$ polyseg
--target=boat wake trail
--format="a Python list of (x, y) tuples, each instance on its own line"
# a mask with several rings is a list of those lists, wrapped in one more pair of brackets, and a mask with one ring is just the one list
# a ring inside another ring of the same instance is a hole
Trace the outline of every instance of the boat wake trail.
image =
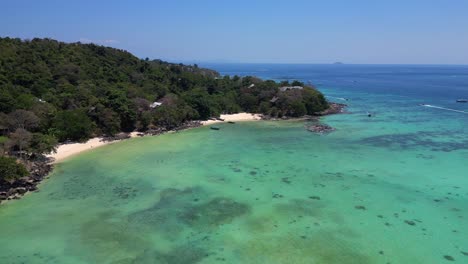
[(453, 109), (442, 107), (441, 107), (427, 104), (423, 104), (422, 106), (432, 108), (444, 110), (449, 111), (461, 113), (466, 114), (468, 114), (468, 112), (460, 110)]
[(345, 98), (339, 97), (329, 96), (325, 96), (329, 98), (336, 99), (346, 101), (348, 100)]

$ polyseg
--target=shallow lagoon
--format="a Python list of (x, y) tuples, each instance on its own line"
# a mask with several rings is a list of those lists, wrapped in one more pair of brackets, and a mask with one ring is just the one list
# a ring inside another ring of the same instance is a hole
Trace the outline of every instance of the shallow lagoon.
[[(441, 263), (447, 254), (461, 264), (468, 260), (464, 253), (468, 251), (467, 179), (462, 174), (466, 152), (455, 149), (447, 152), (437, 148), (451, 148), (451, 142), (438, 143), (436, 149), (423, 145), (416, 147), (424, 137), (410, 133), (369, 135), (373, 122), (362, 128), (347, 120), (358, 115), (340, 115), (327, 118), (327, 122), (338, 128), (337, 132), (324, 137), (305, 131), (303, 122), (256, 122), (221, 125), (221, 131), (213, 131), (206, 127), (163, 136), (134, 139), (100, 148), (76, 157), (58, 166), (51, 178), (41, 185), (39, 192), (0, 207), (0, 257), (8, 263), (395, 263)], [(387, 143), (387, 137), (393, 137), (394, 144)]]

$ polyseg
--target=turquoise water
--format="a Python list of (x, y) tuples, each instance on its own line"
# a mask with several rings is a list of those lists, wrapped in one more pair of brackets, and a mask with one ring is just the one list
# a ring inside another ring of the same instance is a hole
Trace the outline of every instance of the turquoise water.
[[(107, 146), (77, 156), (59, 165), (49, 179), (40, 186), (40, 191), (0, 207), (0, 263), (468, 263), (468, 162), (467, 114), (419, 106), (423, 102), (464, 111), (465, 106), (453, 104), (448, 98), (430, 92), (430, 99), (421, 92), (387, 91), (393, 83), (373, 91), (371, 83), (378, 83), (378, 78), (362, 80), (350, 88), (340, 83), (339, 73), (324, 79), (321, 89), (331, 98), (348, 97), (349, 113), (326, 117), (322, 121), (336, 128), (335, 132), (328, 135), (315, 135), (305, 130), (303, 121), (253, 122), (222, 124), (219, 132), (206, 127), (155, 137), (138, 138)], [(368, 110), (375, 114), (371, 119), (365, 115)], [(434, 81), (418, 77), (419, 83)], [(459, 87), (453, 85), (449, 93)], [(387, 77), (398, 79), (398, 74)]]

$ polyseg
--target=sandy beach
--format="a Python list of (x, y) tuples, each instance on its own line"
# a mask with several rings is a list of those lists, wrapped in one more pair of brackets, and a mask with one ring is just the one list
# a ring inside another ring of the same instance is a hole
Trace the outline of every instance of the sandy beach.
[(221, 115), (220, 118), (225, 120), (224, 121), (218, 120), (212, 120), (202, 121), (203, 126), (204, 125), (209, 125), (219, 123), (227, 122), (232, 121), (230, 122), (250, 121), (257, 121), (262, 119), (262, 117), (260, 114), (242, 113), (236, 113), (238, 114), (233, 114)]
[(46, 156), (54, 159), (53, 163), (58, 163), (62, 161), (67, 158), (82, 152), (96, 148), (102, 146), (113, 143), (119, 141), (103, 141), (103, 138), (97, 137), (98, 138), (93, 138), (83, 143), (78, 143), (62, 144), (57, 147), (56, 153), (51, 153)]
[[(102, 137), (97, 137), (91, 139), (86, 142), (82, 143), (78, 143), (62, 144), (57, 147), (56, 153), (51, 153), (46, 156), (54, 159), (53, 163), (58, 163), (70, 157), (85, 151), (91, 150), (98, 147), (118, 142), (121, 140), (109, 141), (104, 141)], [(221, 115), (220, 118), (226, 121), (214, 120), (201, 121), (202, 125), (209, 125), (219, 123), (233, 121), (231, 122), (250, 121), (254, 121), (261, 120), (261, 114), (239, 113), (237, 114)], [(130, 133), (131, 138), (137, 137), (138, 131)]]

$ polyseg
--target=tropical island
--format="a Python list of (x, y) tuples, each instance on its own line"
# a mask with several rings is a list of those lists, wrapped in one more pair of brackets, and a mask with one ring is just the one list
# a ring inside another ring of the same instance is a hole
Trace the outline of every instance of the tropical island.
[(219, 118), (220, 114), (232, 114), (241, 112), (258, 113), (267, 118), (301, 117), (305, 115), (316, 115), (333, 108), (318, 90), (299, 81), (284, 81), (280, 83), (270, 80), (265, 81), (255, 77), (221, 76), (218, 72), (193, 65), (174, 64), (159, 60), (139, 59), (126, 51), (92, 44), (66, 43), (50, 39), (23, 40), (15, 38), (0, 38), (0, 199), (14, 199), (25, 192), (36, 190), (36, 185), (53, 168), (45, 155), (56, 150), (58, 144), (69, 142), (84, 142), (91, 138), (100, 136), (112, 139), (126, 137), (119, 134), (133, 132), (153, 134), (200, 125), (199, 119)]

